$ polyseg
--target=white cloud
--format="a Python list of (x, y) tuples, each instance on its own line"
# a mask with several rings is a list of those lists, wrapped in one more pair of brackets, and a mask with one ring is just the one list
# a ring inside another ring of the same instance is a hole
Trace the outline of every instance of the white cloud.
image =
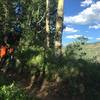
[(74, 33), (80, 31), (71, 27), (66, 27), (64, 30), (64, 32), (69, 32)]
[(96, 24), (98, 25), (89, 26), (90, 29), (100, 29), (100, 24)]
[(96, 40), (100, 40), (100, 38), (96, 38)]
[(82, 35), (75, 34), (73, 35), (69, 35), (65, 37), (71, 39), (76, 39), (82, 37), (83, 36), (83, 37), (88, 39), (91, 40), (94, 38), (92, 37), (84, 36)]
[(76, 35), (69, 35), (65, 37), (71, 39), (76, 39), (82, 36), (83, 35), (79, 35), (75, 34)]
[(100, 1), (96, 2), (95, 4), (93, 4), (89, 7), (84, 10), (77, 15), (73, 16), (65, 16), (64, 19), (64, 23), (74, 24), (85, 25), (98, 24), (100, 23)]
[(86, 0), (82, 2), (81, 3), (81, 7), (86, 7), (92, 4), (93, 2), (93, 0)]

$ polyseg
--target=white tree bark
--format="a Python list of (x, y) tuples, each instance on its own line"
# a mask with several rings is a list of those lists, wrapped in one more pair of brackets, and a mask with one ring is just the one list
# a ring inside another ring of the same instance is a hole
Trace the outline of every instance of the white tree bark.
[(61, 52), (62, 44), (62, 33), (63, 29), (62, 31), (63, 27), (63, 14), (64, 10), (63, 12), (64, 8), (63, 10), (64, 2), (64, 0), (58, 0), (57, 14), (56, 27), (55, 41), (55, 46), (56, 50)]
[(49, 24), (50, 26), (50, 12), (49, 14), (50, 10), (50, 0), (46, 0), (46, 35), (47, 33), (46, 38), (46, 44), (48, 48), (49, 46), (50, 42), (49, 44), (50, 38), (49, 37), (50, 29)]

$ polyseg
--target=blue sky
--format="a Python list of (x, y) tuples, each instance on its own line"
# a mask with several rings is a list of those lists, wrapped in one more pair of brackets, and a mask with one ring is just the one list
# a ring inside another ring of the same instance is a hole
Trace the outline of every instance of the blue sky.
[(90, 40), (87, 42), (100, 42), (100, 0), (64, 0), (64, 23), (66, 27), (65, 28), (63, 31), (63, 40), (62, 38), (63, 45), (65, 45), (73, 41), (77, 38), (84, 35), (84, 36), (88, 38)]

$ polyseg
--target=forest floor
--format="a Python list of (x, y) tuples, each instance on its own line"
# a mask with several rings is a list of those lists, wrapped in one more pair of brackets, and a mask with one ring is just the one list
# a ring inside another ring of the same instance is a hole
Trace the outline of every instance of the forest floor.
[(52, 81), (50, 82), (46, 80), (43, 80), (42, 84), (40, 81), (40, 80), (36, 82), (32, 83), (34, 84), (32, 86), (31, 79), (33, 77), (28, 78), (30, 77), (26, 77), (25, 73), (21, 74), (17, 74), (16, 71), (12, 70), (10, 70), (5, 72), (1, 71), (0, 70), (0, 75), (3, 76), (4, 80), (5, 78), (7, 82), (8, 81), (8, 84), (10, 84), (9, 82), (11, 82), (15, 81), (15, 82), (18, 86), (18, 87), (23, 89), (28, 92), (29, 95), (31, 95), (35, 94), (38, 99), (36, 100), (66, 100), (66, 95), (65, 93), (65, 96), (61, 94), (64, 93), (61, 91), (63, 91), (66, 93), (68, 92), (66, 92), (65, 91), (60, 88), (61, 84), (62, 83), (57, 83)]
[[(5, 72), (0, 71), (0, 78), (2, 75), (4, 80), (5, 78), (7, 82), (8, 81), (8, 84), (10, 84), (9, 82), (12, 82), (10, 83), (14, 82), (16, 83), (18, 87), (24, 89), (30, 96), (35, 95), (37, 99), (35, 100), (87, 100), (89, 99), (85, 99), (84, 92), (76, 95), (72, 95), (71, 92), (69, 80), (65, 80), (61, 81), (58, 82), (54, 80), (50, 81), (45, 80), (44, 78), (44, 81), (41, 77), (35, 80), (34, 77), (35, 76), (28, 76), (28, 74), (26, 73), (16, 73), (16, 70), (10, 70), (12, 69), (8, 70)], [(34, 80), (33, 82), (31, 81)], [(94, 100), (93, 98), (92, 100)]]

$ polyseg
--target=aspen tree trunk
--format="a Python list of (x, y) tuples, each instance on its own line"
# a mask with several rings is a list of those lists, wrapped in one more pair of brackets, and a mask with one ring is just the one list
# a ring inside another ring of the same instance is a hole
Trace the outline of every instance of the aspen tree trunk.
[(3, 4), (4, 12), (5, 17), (4, 28), (4, 34), (6, 32), (8, 24), (9, 13), (7, 3), (7, 2), (6, 0)]
[(46, 0), (46, 47), (49, 48), (50, 42), (49, 34), (50, 32), (50, 26), (49, 28), (50, 22), (50, 12), (49, 14), (50, 10), (50, 0)]
[(58, 0), (57, 14), (56, 24), (56, 28), (55, 41), (55, 53), (60, 54), (62, 53), (62, 33), (63, 29), (62, 31), (63, 27), (63, 12), (64, 0)]

